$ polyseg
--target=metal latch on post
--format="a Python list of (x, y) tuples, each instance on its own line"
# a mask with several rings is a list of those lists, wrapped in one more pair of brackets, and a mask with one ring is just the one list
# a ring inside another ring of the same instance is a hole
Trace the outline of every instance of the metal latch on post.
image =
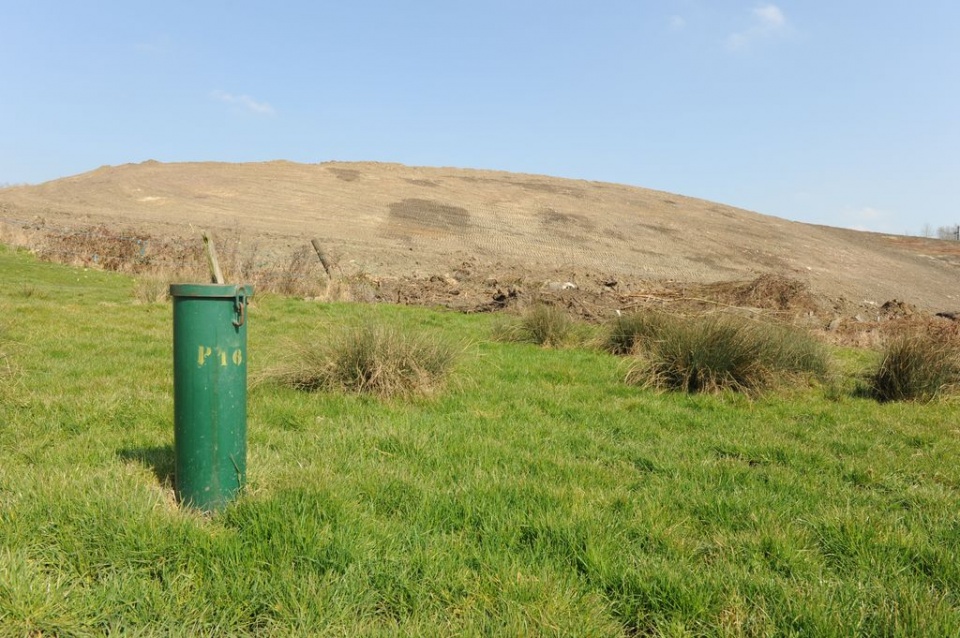
[(233, 325), (238, 328), (244, 324), (245, 320), (245, 309), (247, 301), (246, 294), (246, 287), (242, 286), (238, 286), (236, 289), (234, 302), (235, 306), (235, 312), (238, 317), (232, 321)]

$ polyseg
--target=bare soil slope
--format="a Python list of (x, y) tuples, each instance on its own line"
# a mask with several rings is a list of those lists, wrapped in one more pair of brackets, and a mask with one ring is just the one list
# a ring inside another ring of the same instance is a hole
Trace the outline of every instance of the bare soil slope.
[(510, 271), (524, 273), (531, 279), (573, 281), (584, 286), (636, 281), (705, 283), (751, 279), (766, 272), (801, 281), (815, 295), (836, 305), (873, 307), (895, 298), (927, 310), (960, 310), (960, 243), (859, 232), (792, 222), (707, 201), (637, 187), (501, 172), (365, 163), (294, 164), (289, 162), (164, 164), (151, 162), (107, 168), (34, 186), (0, 189), (0, 219), (35, 220), (71, 227), (100, 224), (172, 237), (195, 236), (197, 228), (237, 231), (278, 253), (317, 238), (337, 255), (342, 266), (382, 277), (422, 279), (457, 271), (494, 277)]

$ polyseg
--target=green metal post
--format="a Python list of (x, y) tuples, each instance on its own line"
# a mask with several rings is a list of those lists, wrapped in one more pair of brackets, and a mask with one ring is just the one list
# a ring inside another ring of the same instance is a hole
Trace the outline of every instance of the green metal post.
[(219, 510), (235, 497), (245, 483), (246, 467), (247, 303), (253, 292), (252, 286), (209, 284), (173, 284), (170, 289), (173, 305), (174, 396), (174, 433), (176, 493), (180, 502), (207, 511)]

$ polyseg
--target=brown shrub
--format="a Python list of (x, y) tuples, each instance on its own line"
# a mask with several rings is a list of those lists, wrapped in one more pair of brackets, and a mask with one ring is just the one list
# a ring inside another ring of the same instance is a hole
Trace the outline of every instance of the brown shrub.
[(147, 246), (150, 236), (144, 233), (131, 232), (123, 234), (105, 225), (99, 225), (86, 229), (47, 233), (37, 251), (38, 255), (43, 259), (80, 266), (101, 268), (105, 270), (139, 272), (151, 264), (147, 252)]

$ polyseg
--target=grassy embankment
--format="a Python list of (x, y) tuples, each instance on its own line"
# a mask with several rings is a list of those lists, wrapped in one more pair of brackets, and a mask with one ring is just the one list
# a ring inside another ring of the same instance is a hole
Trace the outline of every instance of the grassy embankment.
[[(268, 384), (252, 388), (249, 399), (249, 490), (226, 512), (209, 517), (179, 510), (173, 500), (170, 304), (134, 304), (130, 278), (45, 264), (0, 248), (0, 343), (14, 363), (0, 390), (0, 635), (97, 635), (116, 630), (150, 635), (331, 634), (960, 636), (960, 421), (956, 404), (885, 404), (817, 388), (763, 396), (659, 394), (624, 384), (623, 360), (590, 350), (552, 350), (490, 341), (491, 318), (386, 306), (328, 305), (271, 297), (251, 309), (250, 372), (275, 366), (298, 340), (325, 340), (337, 324), (381, 320), (466, 342), (451, 385), (432, 399), (388, 401), (329, 393), (305, 393)], [(851, 370), (870, 357), (840, 352)]]

